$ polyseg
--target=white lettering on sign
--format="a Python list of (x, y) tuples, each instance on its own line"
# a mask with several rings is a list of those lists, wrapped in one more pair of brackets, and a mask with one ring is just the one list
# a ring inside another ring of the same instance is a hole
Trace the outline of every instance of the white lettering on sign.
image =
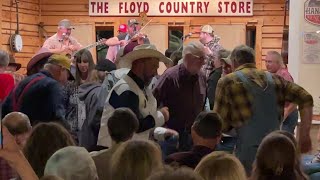
[(89, 16), (137, 16), (141, 12), (146, 12), (150, 16), (253, 16), (253, 0), (206, 0), (202, 1), (198, 0), (89, 0)]

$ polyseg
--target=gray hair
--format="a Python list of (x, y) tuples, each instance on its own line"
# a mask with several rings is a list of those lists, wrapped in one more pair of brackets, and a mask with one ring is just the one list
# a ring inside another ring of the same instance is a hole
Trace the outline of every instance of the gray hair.
[(204, 52), (204, 45), (201, 43), (197, 41), (192, 41), (194, 42), (191, 42), (183, 48), (182, 55), (183, 57), (187, 54), (197, 55), (205, 53)]
[(9, 63), (9, 57), (8, 53), (2, 50), (0, 50), (0, 67), (7, 67)]
[(218, 60), (221, 60), (223, 58), (227, 58), (231, 53), (231, 51), (224, 49), (220, 49), (218, 52)]
[(233, 51), (231, 53), (230, 59), (233, 61), (237, 62), (240, 65), (248, 63), (255, 63), (255, 51), (250, 47), (245, 45), (241, 45), (236, 47), (235, 47)]
[(283, 68), (285, 68), (286, 67), (284, 63), (283, 59), (280, 53), (276, 51), (269, 51), (268, 50), (267, 55), (271, 55), (274, 59), (275, 57), (275, 59), (279, 65)]

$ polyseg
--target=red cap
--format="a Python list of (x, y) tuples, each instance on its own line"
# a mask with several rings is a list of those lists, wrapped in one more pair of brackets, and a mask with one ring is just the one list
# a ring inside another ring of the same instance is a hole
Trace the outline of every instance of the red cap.
[(125, 32), (123, 33), (127, 32), (127, 25), (125, 24), (121, 24), (118, 29), (119, 32)]

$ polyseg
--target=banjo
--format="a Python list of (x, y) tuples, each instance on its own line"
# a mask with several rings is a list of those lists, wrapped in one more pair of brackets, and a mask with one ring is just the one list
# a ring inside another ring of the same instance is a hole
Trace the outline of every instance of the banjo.
[(10, 47), (13, 52), (21, 52), (23, 47), (23, 42), (22, 38), (19, 34), (19, 21), (18, 6), (18, 2), (19, 4), (18, 0), (15, 1), (16, 7), (16, 12), (17, 24), (17, 28), (15, 34), (13, 34), (11, 35), (9, 41), (10, 39)]

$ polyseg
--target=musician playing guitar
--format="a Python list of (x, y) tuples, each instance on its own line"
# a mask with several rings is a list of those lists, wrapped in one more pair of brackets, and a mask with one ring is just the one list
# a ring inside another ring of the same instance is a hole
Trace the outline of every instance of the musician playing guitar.
[(76, 39), (71, 36), (71, 30), (74, 29), (71, 25), (70, 21), (66, 19), (62, 19), (58, 24), (58, 28), (57, 33), (52, 36), (49, 38), (44, 42), (43, 47), (48, 49), (51, 53), (65, 54), (69, 56), (70, 56), (75, 52), (82, 48), (82, 46)]

